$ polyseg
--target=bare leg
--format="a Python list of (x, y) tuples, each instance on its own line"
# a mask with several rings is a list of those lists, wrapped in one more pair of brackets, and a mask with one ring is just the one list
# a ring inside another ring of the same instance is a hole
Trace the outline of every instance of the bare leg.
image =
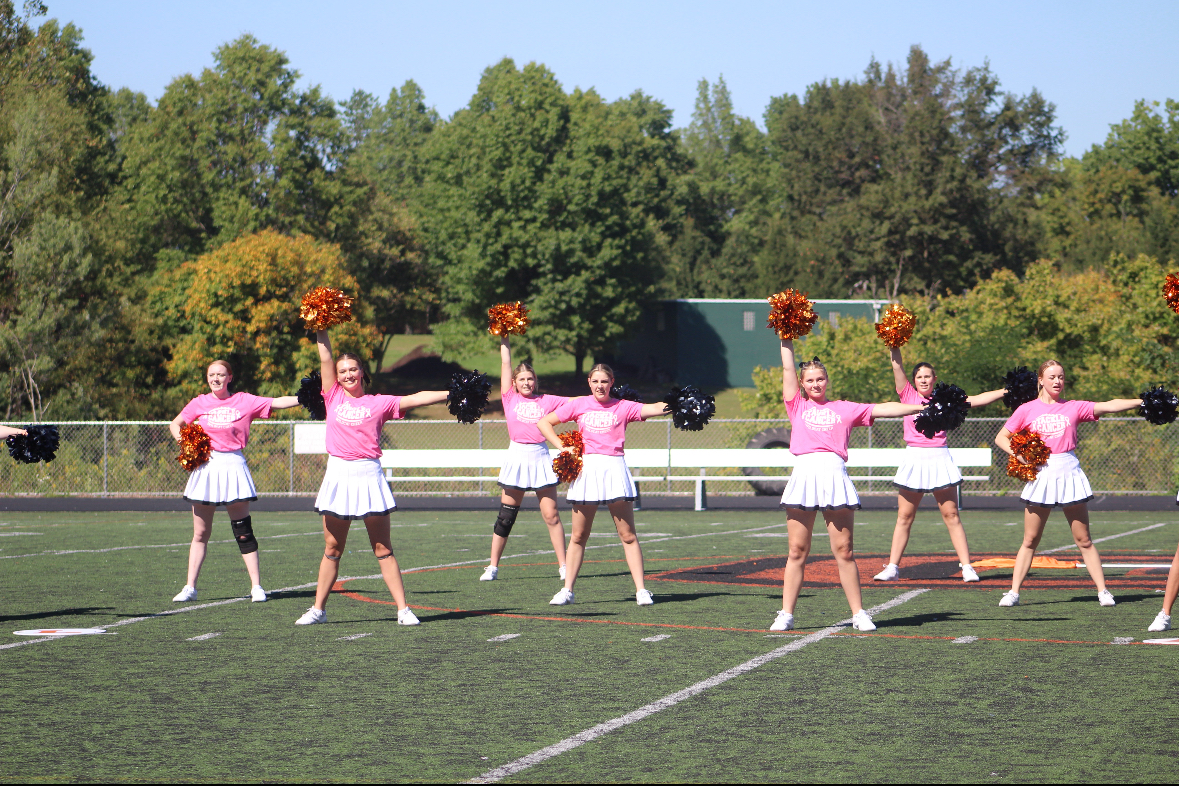
[(542, 517), (549, 530), (549, 534), (559, 565), (566, 566), (566, 557), (565, 534), (558, 507), (555, 486), (536, 490), (539, 506)]
[(645, 588), (643, 557), (635, 529), (632, 502), (624, 500), (612, 503), (608, 506), (623, 546), (625, 558), (637, 591)]
[(197, 504), (192, 504), (194, 533), (190, 548), (188, 566), (187, 585), (195, 588), (197, 583), (202, 565), (207, 553), (207, 545), (211, 534), (213, 518), (215, 513), (215, 506)]
[(835, 558), (842, 586), (853, 615), (862, 611), (862, 603), (859, 572), (854, 556), (854, 511), (847, 509), (824, 511), (832, 554)]
[(957, 501), (957, 488), (945, 488), (933, 492), (934, 497), (938, 504), (952, 543), (957, 554), (960, 563), (964, 565), (970, 565), (970, 555), (967, 537), (960, 519)]
[(387, 515), (371, 516), (365, 519), (365, 524), (373, 551), (377, 558), (383, 578), (393, 598), (397, 604), (399, 611), (407, 607), (405, 589), (398, 563), (391, 548), (390, 519)]
[(325, 551), (319, 569), (318, 580), (314, 607), (320, 610), (324, 610), (332, 587), (338, 578), (339, 560), (345, 547), (351, 522), (324, 514), (323, 519), (325, 542)]
[(898, 514), (892, 540), (889, 563), (899, 565), (907, 545), (918, 508), (925, 493), (901, 489), (898, 493)]
[[(490, 559), (491, 566), (497, 567), (506, 545), (508, 539), (493, 532), (492, 539)], [(518, 508), (522, 505), (525, 492), (519, 489), (503, 489), (501, 495), (501, 504), (514, 506)]]
[[(251, 580), (251, 586), (261, 586), (260, 576), (259, 553), (256, 551), (251, 553), (242, 555), (248, 573)], [(231, 521), (238, 521), (250, 515), (248, 500), (227, 505), (227, 513)]]
[(1172, 607), (1177, 595), (1179, 595), (1179, 548), (1177, 548), (1176, 553), (1169, 571), (1164, 596), (1163, 612), (1170, 615)]
[(1027, 575), (1036, 549), (1041, 539), (1051, 508), (1026, 506), (1025, 511), (1025, 531), (1022, 543), (1016, 555), (1013, 573), (1012, 592), (1018, 594), (1021, 586)]
[(815, 512), (792, 508), (787, 510), (788, 516), (787, 526), (788, 530), (789, 551), (787, 563), (784, 569), (783, 592), (783, 609), (792, 614), (801, 590), (805, 569), (805, 562), (810, 552)]
[(565, 582), (565, 587), (572, 591), (584, 558), (584, 553), (597, 509), (596, 505), (574, 505), (572, 519), (572, 530), (567, 555), (567, 572)]
[(1083, 503), (1078, 505), (1065, 506), (1064, 513), (1069, 522), (1075, 542), (1083, 557), (1087, 570), (1094, 582), (1099, 592), (1106, 591), (1106, 585), (1099, 554), (1091, 540), (1087, 505)]

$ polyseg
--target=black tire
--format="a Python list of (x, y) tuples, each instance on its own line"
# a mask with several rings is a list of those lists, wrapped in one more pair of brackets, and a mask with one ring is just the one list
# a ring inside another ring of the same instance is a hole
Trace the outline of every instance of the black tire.
[[(746, 445), (746, 449), (788, 449), (790, 444), (790, 429), (783, 427), (765, 429), (753, 436)], [(786, 481), (765, 481), (749, 480), (749, 484), (758, 496), (781, 496), (785, 489)], [(742, 473), (749, 477), (766, 476), (761, 467), (741, 467)], [(781, 470), (777, 470), (774, 474), (786, 474)]]

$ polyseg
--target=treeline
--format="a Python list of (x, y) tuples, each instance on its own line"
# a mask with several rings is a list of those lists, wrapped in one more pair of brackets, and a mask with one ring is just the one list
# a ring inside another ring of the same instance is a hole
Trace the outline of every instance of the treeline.
[(444, 120), (411, 80), (382, 99), (359, 91), (341, 103), (299, 83), (299, 75), (281, 52), (246, 35), (217, 49), (209, 69), (174, 79), (154, 106), (141, 94), (99, 84), (78, 28), (43, 18), (44, 5), (0, 0), (0, 368), (5, 419), (152, 418), (168, 415), (201, 385), (201, 368), (215, 355), (235, 362), (239, 385), (265, 393), (287, 392), (310, 367), (310, 346), (296, 314), (299, 295), (314, 282), (344, 286), (358, 295), (357, 321), (339, 337), (377, 367), (395, 333), (432, 331), (447, 356), (458, 358), (485, 348), (484, 311), (491, 302), (522, 299), (533, 309), (534, 327), (518, 347), (521, 356), (572, 353), (578, 365), (607, 354), (634, 325), (643, 303), (659, 297), (760, 297), (789, 285), (819, 297), (902, 297), (937, 312), (946, 297), (989, 281), (1020, 281), (1037, 258), (1053, 259), (1059, 271), (1107, 277), (1111, 253), (1172, 260), (1179, 237), (1179, 107), (1142, 105), (1081, 160), (1061, 159), (1063, 133), (1043, 96), (1006, 94), (987, 66), (959, 70), (914, 48), (903, 67), (870, 63), (861, 79), (826, 81), (769, 101), (762, 128), (733, 112), (724, 81), (702, 82), (691, 124), (675, 130), (670, 109), (641, 92), (610, 102), (590, 90), (566, 91), (545, 66), (504, 60), (485, 70), (467, 107)]

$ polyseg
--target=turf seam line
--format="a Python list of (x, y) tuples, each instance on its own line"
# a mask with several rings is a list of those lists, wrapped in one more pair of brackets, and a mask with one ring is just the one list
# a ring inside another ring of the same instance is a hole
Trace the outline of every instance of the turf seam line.
[[(1099, 543), (1129, 535), (1137, 534), (1165, 526), (1168, 522), (1162, 522), (1145, 527), (1096, 539), (1092, 539), (1092, 543)], [(1046, 550), (1039, 550), (1038, 553), (1042, 554), (1046, 554), (1059, 552), (1077, 548), (1075, 543)]]
[[(822, 630), (799, 639), (646, 705), (628, 713), (585, 730), (566, 739), (486, 772), (467, 783), (494, 783), (656, 713), (674, 706), (692, 697), (829, 636), (852, 623), (850, 618)], [(868, 610), (870, 614), (878, 613), (902, 604), (930, 590), (916, 588)]]

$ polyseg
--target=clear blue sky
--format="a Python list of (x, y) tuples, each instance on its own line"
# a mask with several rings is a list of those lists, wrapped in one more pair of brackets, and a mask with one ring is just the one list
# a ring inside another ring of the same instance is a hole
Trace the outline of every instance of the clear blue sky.
[(467, 103), (484, 68), (504, 57), (546, 63), (568, 89), (593, 87), (609, 100), (641, 89), (674, 109), (677, 127), (689, 123), (698, 80), (724, 74), (739, 113), (761, 121), (770, 96), (803, 92), (808, 84), (828, 78), (857, 78), (873, 55), (882, 62), (902, 62), (911, 44), (920, 44), (936, 61), (950, 56), (958, 66), (981, 65), (987, 58), (1006, 90), (1022, 94), (1035, 87), (1057, 106), (1059, 121), (1068, 134), (1067, 151), (1076, 156), (1105, 139), (1109, 125), (1130, 115), (1135, 99), (1179, 98), (1179, 2), (994, 2), (980, 3), (916, 2), (717, 2), (646, 0), (587, 2), (308, 2), (304, 0), (205, 0), (185, 3), (160, 0), (47, 0), (50, 16), (81, 26), (99, 79), (113, 87), (129, 86), (156, 100), (172, 77), (206, 68), (217, 45), (247, 32), (288, 54), (293, 66), (339, 101), (358, 88), (383, 96), (411, 77), (422, 86), (430, 102), (446, 117)]

